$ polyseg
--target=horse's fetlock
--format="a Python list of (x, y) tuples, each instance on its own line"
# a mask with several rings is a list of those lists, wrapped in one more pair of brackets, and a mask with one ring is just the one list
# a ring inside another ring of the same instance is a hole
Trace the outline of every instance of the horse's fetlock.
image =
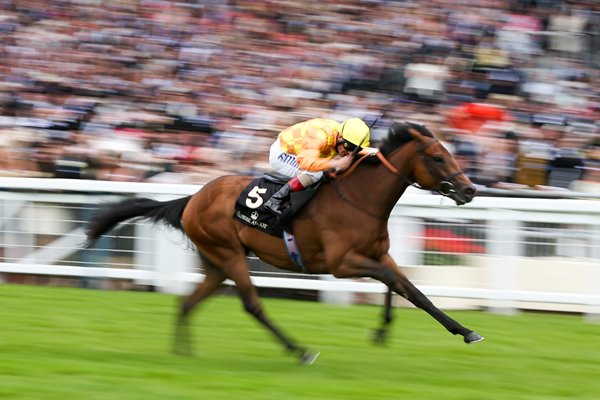
[(258, 304), (244, 303), (244, 310), (248, 313), (254, 316), (257, 316), (261, 314), (262, 312), (262, 308), (260, 304)]
[(187, 317), (190, 313), (193, 308), (191, 305), (185, 302), (182, 302), (180, 305), (180, 317), (183, 318)]

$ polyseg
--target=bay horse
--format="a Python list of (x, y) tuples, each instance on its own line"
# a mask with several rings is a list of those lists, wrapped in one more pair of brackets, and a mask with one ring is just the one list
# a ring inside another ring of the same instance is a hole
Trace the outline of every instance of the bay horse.
[[(388, 219), (393, 208), (407, 187), (414, 184), (423, 189), (437, 192), (454, 200), (458, 206), (470, 202), (476, 194), (476, 189), (451, 155), (426, 127), (408, 122), (393, 122), (375, 156), (367, 156), (368, 160), (352, 166), (352, 172), (324, 182), (312, 200), (302, 208), (292, 221), (293, 229), (304, 264), (305, 272), (312, 274), (331, 274), (337, 278), (372, 278), (387, 285), (382, 326), (377, 330), (376, 339), (383, 340), (392, 320), (391, 307), (392, 292), (397, 293), (429, 314), (454, 335), (461, 335), (467, 344), (483, 340), (482, 336), (458, 323), (439, 309), (407, 279), (389, 254)], [(155, 223), (163, 223), (182, 231), (195, 246), (204, 267), (205, 277), (188, 296), (183, 297), (179, 307), (175, 339), (175, 352), (192, 353), (188, 329), (190, 313), (201, 302), (216, 292), (226, 279), (233, 281), (237, 287), (245, 310), (271, 332), (302, 363), (313, 363), (319, 353), (299, 345), (279, 328), (267, 317), (249, 273), (247, 255), (251, 252), (267, 263), (278, 268), (297, 272), (297, 268), (290, 259), (283, 240), (241, 223), (233, 218), (235, 202), (243, 190), (256, 177), (229, 175), (213, 179), (193, 195), (163, 202), (147, 198), (129, 198), (109, 205), (92, 216), (86, 228), (87, 246), (121, 222), (132, 219), (145, 219)]]

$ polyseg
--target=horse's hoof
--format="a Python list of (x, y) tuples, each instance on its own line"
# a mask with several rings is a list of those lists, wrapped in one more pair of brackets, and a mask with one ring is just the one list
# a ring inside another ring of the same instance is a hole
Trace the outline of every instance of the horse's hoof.
[(193, 351), (189, 348), (176, 347), (173, 349), (173, 353), (178, 356), (192, 357), (194, 355)]
[(175, 355), (182, 356), (186, 356), (190, 357), (194, 355), (193, 346), (189, 343), (184, 342), (186, 341), (179, 342), (178, 340), (173, 346), (172, 351)]
[(300, 364), (305, 365), (311, 365), (315, 363), (320, 354), (318, 351), (304, 350), (300, 356), (299, 360)]
[(473, 331), (465, 336), (464, 338), (464, 342), (468, 344), (472, 344), (483, 341), (485, 338), (477, 333)]

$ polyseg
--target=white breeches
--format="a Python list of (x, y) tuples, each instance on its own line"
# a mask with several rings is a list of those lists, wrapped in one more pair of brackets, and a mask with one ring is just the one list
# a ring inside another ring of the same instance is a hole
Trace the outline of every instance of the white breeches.
[(271, 167), (277, 172), (291, 179), (297, 176), (304, 187), (306, 187), (316, 182), (322, 178), (324, 172), (310, 172), (302, 170), (299, 168), (296, 156), (288, 153), (282, 150), (278, 138), (272, 145), (270, 149), (269, 160)]

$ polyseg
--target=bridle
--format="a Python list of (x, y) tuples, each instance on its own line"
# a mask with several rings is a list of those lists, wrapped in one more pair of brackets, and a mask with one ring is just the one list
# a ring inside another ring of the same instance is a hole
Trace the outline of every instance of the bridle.
[[(421, 190), (434, 191), (442, 195), (447, 197), (456, 192), (455, 185), (450, 181), (455, 177), (465, 173), (461, 169), (441, 179), (438, 184), (438, 188), (429, 188), (423, 187), (400, 172), (379, 150), (375, 155), (386, 168), (389, 171), (404, 181), (407, 185), (415, 187)], [(384, 217), (371, 212), (365, 209), (359, 204), (350, 199), (342, 190), (339, 183), (342, 179), (351, 174), (360, 163), (368, 157), (374, 154), (364, 154), (347, 169), (340, 174), (333, 173), (332, 176), (336, 177), (334, 186), (339, 197), (348, 202), (356, 208), (370, 216), (380, 219)], [(431, 158), (425, 154), (426, 148), (439, 140), (433, 139), (422, 145), (417, 145), (417, 150), (419, 155), (423, 161), (429, 173), (434, 177), (440, 175), (431, 167)], [(401, 146), (388, 155), (392, 157), (394, 153), (401, 150)]]
[[(427, 188), (420, 185), (399, 172), (384, 155), (379, 152), (376, 155), (383, 165), (391, 172), (403, 180), (409, 185), (422, 190), (434, 191), (442, 195), (447, 197), (456, 191), (455, 185), (450, 181), (454, 178), (465, 173), (461, 169), (447, 176), (440, 179), (437, 188)], [(434, 177), (440, 175), (431, 167), (431, 158), (425, 154), (425, 149), (434, 143), (438, 142), (437, 138), (432, 140), (422, 145), (417, 145), (417, 151), (429, 173)], [(395, 149), (390, 155), (392, 155), (401, 149)]]

